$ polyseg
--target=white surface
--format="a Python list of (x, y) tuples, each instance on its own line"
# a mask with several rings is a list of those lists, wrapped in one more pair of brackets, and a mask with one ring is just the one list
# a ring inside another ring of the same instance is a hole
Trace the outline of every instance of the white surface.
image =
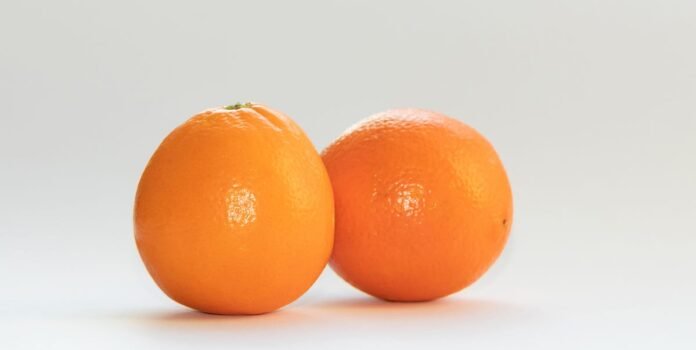
[[(696, 3), (689, 1), (535, 1), (468, 2), (328, 1), (216, 3), (33, 1), (2, 2), (0, 15), (0, 349), (151, 349), (283, 347), (288, 348), (383, 348), (389, 344), (410, 348), (518, 348), (695, 349), (696, 237), (693, 222), (696, 211)], [(413, 106), (433, 109), (460, 118), (485, 134), (497, 148), (509, 172), (515, 196), (515, 216), (510, 244), (493, 270), (473, 287), (440, 302), (420, 304), (386, 304), (373, 301), (348, 286), (328, 270), (302, 299), (279, 312), (257, 317), (214, 317), (191, 312), (171, 302), (154, 286), (139, 260), (132, 238), (131, 215), (133, 195), (142, 168), (161, 139), (185, 118), (205, 108), (247, 100), (261, 101), (294, 117), (320, 149), (358, 119), (387, 108)]]

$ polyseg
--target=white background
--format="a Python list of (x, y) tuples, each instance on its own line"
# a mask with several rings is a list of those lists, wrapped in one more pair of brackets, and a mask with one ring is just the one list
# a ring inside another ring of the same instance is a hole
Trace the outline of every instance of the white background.
[[(0, 349), (119, 349), (240, 348), (279, 346), (286, 348), (446, 348), (615, 349), (696, 348), (696, 306), (696, 16), (696, 2), (689, 1), (287, 1), (283, 2), (61, 1), (1, 1), (0, 14)], [(132, 236), (132, 201), (141, 170), (164, 135), (188, 117), (202, 109), (249, 100), (261, 102), (292, 115), (320, 150), (351, 124), (373, 113), (395, 107), (420, 107), (441, 111), (476, 127), (495, 145), (508, 170), (515, 197), (515, 217), (509, 245), (494, 268), (475, 285), (447, 299), (432, 303), (392, 304), (378, 302), (351, 288), (328, 270), (302, 299), (275, 313), (253, 317), (216, 317), (189, 311), (166, 298), (151, 281), (139, 259)]]

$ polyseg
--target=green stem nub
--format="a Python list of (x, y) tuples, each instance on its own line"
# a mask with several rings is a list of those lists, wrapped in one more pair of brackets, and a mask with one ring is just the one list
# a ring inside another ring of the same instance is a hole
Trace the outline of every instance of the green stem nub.
[(243, 108), (248, 108), (252, 107), (252, 103), (251, 102), (247, 102), (245, 103), (237, 103), (233, 105), (229, 105), (224, 107), (224, 109), (231, 110), (237, 110)]

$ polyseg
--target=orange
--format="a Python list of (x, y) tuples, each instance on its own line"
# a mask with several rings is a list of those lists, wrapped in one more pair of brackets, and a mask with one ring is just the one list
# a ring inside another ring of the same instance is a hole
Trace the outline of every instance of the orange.
[(475, 130), (461, 122), (438, 113), (416, 109), (398, 109), (377, 114), (355, 125), (329, 146), (322, 155), (333, 185), (336, 215), (335, 240), (330, 266), (345, 280), (359, 289), (376, 297), (393, 301), (421, 301), (439, 298), (460, 290), (477, 280), (492, 264), (500, 254), (507, 240), (512, 221), (512, 206), (511, 189), (503, 165), (491, 144)]
[(329, 259), (333, 241), (334, 213), (332, 191), (327, 173), (317, 152), (302, 130), (289, 118), (283, 114), (258, 104), (238, 105), (209, 109), (191, 118), (168, 135), (153, 155), (143, 173), (137, 190), (134, 213), (135, 238), (142, 259), (151, 276), (164, 293), (179, 303), (204, 312), (219, 314), (261, 314), (280, 308), (302, 295), (318, 277)]

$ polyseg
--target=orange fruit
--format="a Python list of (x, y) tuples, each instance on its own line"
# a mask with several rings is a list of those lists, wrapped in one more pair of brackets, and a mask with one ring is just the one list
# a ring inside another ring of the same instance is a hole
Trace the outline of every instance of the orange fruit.
[(377, 114), (355, 125), (323, 151), (322, 157), (331, 179), (334, 192), (336, 219), (334, 248), (330, 264), (339, 275), (355, 287), (374, 296), (391, 301), (421, 301), (439, 298), (460, 290), (477, 280), (492, 264), (500, 254), (506, 242), (512, 222), (512, 206), (511, 189), (503, 165), (491, 144), (475, 130), (461, 122), (438, 113), (416, 109), (398, 109)]
[(219, 314), (257, 314), (269, 312), (288, 304), (303, 294), (317, 278), (329, 259), (333, 241), (334, 211), (330, 182), (319, 155), (302, 130), (289, 118), (283, 114), (258, 104), (238, 105), (209, 109), (191, 118), (168, 135), (153, 155), (143, 173), (137, 190), (134, 212), (135, 237), (140, 254), (149, 273), (163, 292), (179, 303), (204, 312)]

